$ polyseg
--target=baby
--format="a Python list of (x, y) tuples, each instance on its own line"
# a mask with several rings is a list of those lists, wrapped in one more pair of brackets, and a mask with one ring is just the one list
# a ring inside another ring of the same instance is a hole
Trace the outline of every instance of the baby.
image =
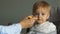
[(53, 23), (48, 21), (50, 14), (51, 7), (47, 2), (43, 1), (37, 1), (33, 6), (33, 16), (37, 18), (36, 22), (37, 21), (36, 23), (39, 23), (37, 24), (35, 24), (30, 30), (27, 34), (57, 34), (56, 31), (56, 27)]

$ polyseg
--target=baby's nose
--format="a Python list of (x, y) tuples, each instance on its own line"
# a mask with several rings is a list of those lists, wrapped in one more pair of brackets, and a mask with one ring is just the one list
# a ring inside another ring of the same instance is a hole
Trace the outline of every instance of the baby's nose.
[(38, 17), (42, 17), (42, 14), (38, 14)]

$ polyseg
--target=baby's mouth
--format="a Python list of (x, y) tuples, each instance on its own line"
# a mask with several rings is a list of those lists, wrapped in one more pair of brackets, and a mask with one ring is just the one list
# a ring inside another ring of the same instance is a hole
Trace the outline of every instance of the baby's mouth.
[(42, 22), (43, 20), (42, 19), (38, 19), (37, 21)]
[(41, 18), (39, 19), (39, 17), (37, 20), (43, 20)]

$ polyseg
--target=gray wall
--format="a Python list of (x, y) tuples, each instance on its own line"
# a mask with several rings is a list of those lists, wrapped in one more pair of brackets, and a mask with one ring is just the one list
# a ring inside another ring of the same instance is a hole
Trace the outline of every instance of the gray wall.
[[(32, 6), (35, 1), (38, 1), (36, 0), (0, 0), (0, 24), (8, 24), (10, 22), (14, 22), (12, 23), (20, 22), (18, 21), (24, 18), (24, 17), (30, 15), (32, 12)], [(60, 6), (59, 2), (60, 3), (59, 1), (60, 1), (60, 0), (45, 0), (46, 1), (51, 4), (51, 6), (55, 7), (55, 10), (57, 6)]]
[(32, 12), (32, 5), (34, 1), (35, 0), (0, 0), (0, 24), (9, 24), (7, 23), (11, 22), (15, 23), (27, 16), (31, 14)]

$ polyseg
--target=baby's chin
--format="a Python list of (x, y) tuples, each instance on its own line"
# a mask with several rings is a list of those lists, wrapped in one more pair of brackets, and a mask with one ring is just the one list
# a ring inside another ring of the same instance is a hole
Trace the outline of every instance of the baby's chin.
[(43, 21), (38, 21), (39, 24), (43, 23)]
[(40, 24), (41, 24), (45, 22), (46, 21), (37, 21), (39, 25)]

